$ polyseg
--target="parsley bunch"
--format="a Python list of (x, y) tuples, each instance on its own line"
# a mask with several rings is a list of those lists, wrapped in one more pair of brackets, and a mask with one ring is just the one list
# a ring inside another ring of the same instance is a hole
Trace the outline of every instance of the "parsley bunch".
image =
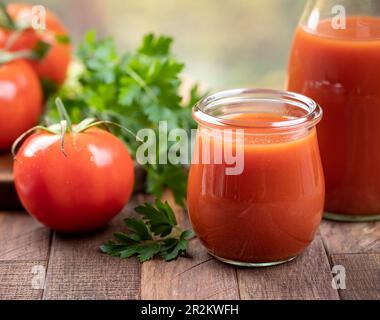
[[(78, 53), (79, 65), (76, 77), (61, 88), (57, 95), (62, 99), (74, 122), (86, 117), (93, 117), (103, 120), (113, 121), (136, 132), (141, 129), (148, 128), (157, 131), (159, 120), (168, 120), (168, 130), (176, 128), (183, 128), (189, 131), (197, 126), (191, 116), (191, 108), (201, 97), (197, 86), (192, 86), (189, 100), (185, 103), (179, 93), (181, 84), (180, 75), (185, 65), (173, 58), (171, 51), (172, 39), (164, 36), (146, 35), (137, 50), (129, 51), (120, 55), (112, 38), (98, 40), (95, 32), (89, 32), (80, 46)], [(187, 177), (187, 169), (180, 165), (152, 165), (144, 166), (147, 176), (147, 191), (155, 196), (160, 197), (166, 188), (171, 189), (177, 203), (182, 204), (186, 195)], [(139, 144), (130, 136), (119, 130), (112, 129), (113, 133), (125, 141), (132, 153), (135, 154)], [(54, 108), (50, 108), (47, 117), (47, 123), (57, 118)], [(164, 151), (158, 143), (157, 154), (168, 151), (171, 147), (170, 142)]]
[(125, 221), (130, 233), (123, 233), (119, 232), (114, 234), (115, 241), (110, 241), (100, 247), (101, 251), (110, 255), (126, 259), (136, 255), (141, 263), (149, 260), (158, 255), (166, 261), (174, 260), (186, 253), (189, 239), (193, 236), (193, 232), (188, 230), (181, 230), (177, 225), (177, 221), (172, 209), (167, 202), (164, 203), (156, 199), (155, 207), (148, 203), (135, 209), (136, 212), (142, 215), (142, 219), (130, 218), (126, 219)]

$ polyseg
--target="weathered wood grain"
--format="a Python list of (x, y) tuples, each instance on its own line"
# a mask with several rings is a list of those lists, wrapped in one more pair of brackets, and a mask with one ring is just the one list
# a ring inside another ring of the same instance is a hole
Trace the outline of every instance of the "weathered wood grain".
[(10, 260), (27, 261), (31, 261), (42, 260), (47, 261), (48, 257), (50, 234), (50, 231), (41, 225), (26, 213), (20, 212), (14, 212), (10, 213), (0, 212), (0, 261)]
[[(41, 299), (43, 290), (42, 290), (48, 258), (50, 235), (50, 231), (44, 228), (31, 217), (25, 213), (15, 212), (10, 213), (0, 212), (0, 299)], [(33, 268), (38, 266), (41, 278), (42, 284), (39, 288), (32, 287), (33, 279), (36, 275)]]
[(9, 154), (0, 154), (0, 181), (4, 183), (13, 183), (12, 167), (13, 159), (12, 161), (12, 156)]
[[(135, 196), (133, 200), (121, 215), (116, 218), (107, 228), (90, 234), (65, 236), (54, 234), (52, 241), (50, 232), (25, 213), (17, 212), (0, 212), (0, 299), (189, 299), (289, 299), (359, 299), (380, 299), (380, 278), (379, 223), (351, 224), (323, 222), (320, 233), (306, 252), (293, 262), (272, 268), (252, 269), (238, 269), (221, 263), (210, 257), (197, 239), (190, 240), (189, 256), (169, 263), (156, 259), (140, 266), (136, 259), (122, 260), (101, 254), (98, 249), (99, 245), (111, 238), (114, 231), (126, 230), (121, 220), (132, 213), (136, 204), (147, 200), (147, 196)], [(342, 265), (346, 268), (347, 282), (347, 289), (338, 291), (334, 290), (331, 284), (332, 278), (331, 267), (335, 265)], [(32, 272), (36, 266), (47, 270), (44, 289), (32, 287), (33, 280), (36, 275)], [(185, 228), (191, 227), (186, 213), (178, 207), (174, 207), (180, 225)], [(173, 205), (172, 196), (168, 193), (163, 197)], [(324, 247), (331, 253), (330, 266)], [(49, 250), (50, 240), (53, 244)]]
[[(156, 259), (143, 264), (141, 268), (141, 299), (156, 299), (160, 300), (167, 299), (171, 300), (178, 299), (197, 299), (201, 300), (212, 299), (230, 299), (232, 300), (239, 299), (239, 295), (235, 268), (221, 263), (210, 257), (202, 246), (198, 239), (194, 239), (189, 242), (188, 257), (179, 259), (169, 263)], [(164, 199), (170, 203), (174, 210), (180, 226), (184, 228), (191, 228), (187, 213), (182, 209), (175, 205), (170, 193), (166, 193)]]
[(239, 269), (237, 270), (241, 299), (245, 300), (252, 299), (277, 300), (282, 299), (286, 300), (305, 299), (339, 299), (338, 292), (332, 288), (331, 282), (332, 278), (330, 266), (320, 236), (317, 236), (309, 248), (300, 256), (292, 262), (282, 265), (270, 268), (252, 269)]
[(180, 259), (169, 263), (158, 260), (153, 260), (146, 263), (142, 266), (141, 281), (141, 298), (149, 300), (164, 300), (193, 299), (202, 300), (213, 299), (211, 300), (228, 299), (235, 300), (239, 299), (239, 295), (235, 268), (223, 264), (210, 257), (197, 239), (190, 241), (189, 251), (189, 257)]
[(80, 235), (59, 235), (55, 233), (53, 238), (45, 288), (43, 299), (138, 299), (140, 290), (140, 273), (139, 264), (136, 259), (123, 260), (105, 255), (100, 252), (99, 246), (108, 240), (112, 238), (112, 233), (116, 231), (125, 230), (122, 221), (131, 212), (135, 205), (133, 200), (122, 214), (116, 218), (107, 228), (90, 234)]
[(23, 208), (18, 198), (13, 182), (13, 176), (12, 171), (13, 161), (11, 155), (0, 155), (0, 210), (13, 210)]
[(34, 278), (37, 276), (35, 268), (42, 269), (46, 268), (46, 261), (0, 261), (0, 300), (38, 300), (42, 298), (43, 279), (41, 283), (37, 282), (37, 286), (35, 286)]
[(334, 255), (331, 257), (334, 265), (342, 265), (346, 271), (346, 289), (338, 291), (343, 300), (380, 300), (380, 254), (344, 254), (342, 255)]
[(329, 254), (371, 253), (380, 253), (380, 222), (364, 223), (346, 223), (327, 221), (322, 221), (320, 232), (326, 248)]

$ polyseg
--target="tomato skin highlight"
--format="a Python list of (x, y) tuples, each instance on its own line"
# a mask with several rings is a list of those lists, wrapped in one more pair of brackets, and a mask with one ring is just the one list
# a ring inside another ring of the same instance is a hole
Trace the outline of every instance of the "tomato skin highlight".
[(32, 68), (25, 62), (21, 60), (14, 61), (0, 65), (0, 150), (9, 150), (16, 139), (24, 132), (32, 127), (37, 123), (42, 111), (42, 106), (43, 102), (42, 91), (39, 80)]
[(82, 133), (66, 134), (64, 151), (66, 156), (61, 152), (61, 136), (42, 132), (35, 133), (27, 139), (18, 151), (14, 167), (14, 174), (16, 189), (20, 199), (26, 210), (41, 223), (52, 229), (62, 232), (83, 232), (95, 230), (105, 225), (122, 210), (132, 194), (134, 183), (134, 165), (127, 149), (123, 143), (109, 132), (94, 127)]
[[(28, 61), (38, 75), (40, 79), (46, 79), (52, 81), (58, 85), (62, 85), (66, 78), (67, 72), (71, 58), (71, 45), (68, 43), (59, 43), (56, 37), (59, 35), (67, 35), (66, 28), (54, 14), (48, 10), (46, 10), (46, 30), (40, 32), (30, 29), (24, 31), (10, 49), (13, 53), (22, 50), (33, 50), (40, 40), (51, 45), (50, 49), (46, 56), (40, 61)], [(20, 19), (25, 13), (31, 13), (33, 6), (29, 4), (7, 4), (7, 11), (12, 18), (16, 21)], [(4, 48), (12, 32), (0, 28), (0, 48)]]

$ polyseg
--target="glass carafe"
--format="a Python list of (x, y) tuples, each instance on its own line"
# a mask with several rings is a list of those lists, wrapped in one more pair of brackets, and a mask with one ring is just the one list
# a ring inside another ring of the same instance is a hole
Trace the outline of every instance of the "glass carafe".
[(325, 116), (318, 129), (318, 135), (326, 181), (326, 192), (325, 217), (335, 220), (348, 221), (368, 221), (380, 219), (380, 1), (376, 0), (314, 0), (308, 2), (303, 16), (297, 29), (290, 57), (288, 73), (288, 90), (300, 93), (311, 98), (321, 105), (325, 112)]

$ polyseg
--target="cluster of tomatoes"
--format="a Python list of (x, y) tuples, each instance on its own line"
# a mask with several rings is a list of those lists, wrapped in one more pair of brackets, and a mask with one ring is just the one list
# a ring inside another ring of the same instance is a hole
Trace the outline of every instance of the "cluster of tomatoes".
[[(134, 165), (127, 148), (119, 139), (107, 131), (95, 127), (103, 123), (92, 119), (86, 119), (78, 125), (73, 125), (61, 101), (57, 98), (57, 106), (64, 119), (59, 123), (47, 128), (36, 125), (42, 113), (45, 99), (41, 83), (48, 83), (59, 88), (65, 80), (70, 58), (71, 47), (65, 28), (55, 15), (45, 9), (44, 23), (45, 29), (35, 29), (29, 20), (34, 19), (32, 5), (11, 4), (6, 7), (0, 4), (1, 15), (9, 22), (4, 26), (0, 26), (0, 152), (9, 151), (12, 146), (16, 157), (14, 164), (14, 177), (17, 193), (26, 210), (39, 221), (50, 228), (65, 232), (79, 232), (92, 230), (103, 226), (119, 213), (131, 196), (134, 184)], [(47, 49), (42, 56), (35, 53), (42, 48)]]
[[(32, 5), (24, 4), (10, 4), (5, 7), (1, 7), (2, 15), (8, 19), (9, 24), (0, 26), (0, 151), (9, 150), (16, 138), (36, 124), (42, 112), (44, 99), (41, 84), (48, 83), (52, 86), (60, 86), (65, 80), (71, 57), (71, 48), (66, 29), (56, 16), (48, 10), (36, 12), (42, 16), (37, 17)], [(47, 47), (46, 53), (39, 59), (33, 57), (33, 53), (42, 43)], [(40, 22), (41, 29), (33, 29), (33, 21)]]

